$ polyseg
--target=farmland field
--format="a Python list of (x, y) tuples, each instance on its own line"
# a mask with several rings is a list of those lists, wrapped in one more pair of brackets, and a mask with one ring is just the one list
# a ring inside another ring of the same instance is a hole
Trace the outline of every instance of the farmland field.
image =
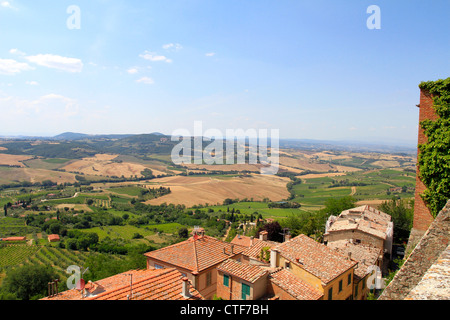
[(164, 203), (183, 204), (190, 206), (201, 204), (221, 204), (226, 198), (237, 199), (252, 198), (255, 200), (262, 200), (266, 198), (276, 201), (284, 199), (289, 196), (286, 186), (288, 179), (275, 176), (252, 175), (245, 177), (190, 177), (177, 176), (152, 180), (152, 184), (170, 188), (172, 193), (146, 202), (155, 205)]

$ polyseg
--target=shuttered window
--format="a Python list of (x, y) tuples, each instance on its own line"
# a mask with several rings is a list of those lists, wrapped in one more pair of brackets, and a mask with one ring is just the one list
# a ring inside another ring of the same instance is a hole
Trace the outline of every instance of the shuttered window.
[(250, 286), (246, 284), (242, 283), (242, 300), (246, 300), (250, 295)]

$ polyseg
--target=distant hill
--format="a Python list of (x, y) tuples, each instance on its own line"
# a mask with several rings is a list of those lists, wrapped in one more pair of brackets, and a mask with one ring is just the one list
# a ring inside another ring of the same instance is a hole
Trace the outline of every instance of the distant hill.
[(318, 140), (306, 139), (280, 139), (280, 148), (289, 148), (305, 150), (332, 150), (341, 151), (364, 152), (400, 153), (413, 154), (417, 152), (417, 146), (409, 145), (398, 143), (398, 144), (387, 142), (376, 142), (348, 141)]
[(81, 133), (66, 132), (64, 133), (63, 133), (53, 137), (52, 139), (57, 140), (80, 140), (89, 137), (89, 135)]

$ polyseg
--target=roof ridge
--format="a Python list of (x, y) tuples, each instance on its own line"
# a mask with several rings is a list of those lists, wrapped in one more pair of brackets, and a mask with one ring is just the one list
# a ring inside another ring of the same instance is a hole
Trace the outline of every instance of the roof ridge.
[(199, 239), (194, 239), (193, 244), (194, 254), (194, 258), (195, 268), (194, 272), (198, 272), (197, 273), (199, 272), (198, 255), (197, 252), (196, 243)]
[[(164, 269), (151, 269), (141, 270), (144, 271), (150, 270), (152, 271), (150, 275), (139, 280), (135, 282), (132, 282), (132, 286), (135, 288), (140, 286), (145, 282), (150, 280), (155, 277), (160, 276), (166, 275), (171, 272), (176, 271), (176, 269), (174, 268), (168, 268)], [(95, 300), (104, 296), (110, 295), (114, 293), (118, 294), (118, 292), (126, 289), (130, 287), (130, 284), (126, 284), (122, 286), (112, 290), (103, 292), (91, 298), (91, 300)], [(115, 276), (122, 275), (126, 275), (127, 272), (125, 272), (117, 275)], [(141, 271), (139, 270), (129, 270), (132, 271)], [(157, 274), (152, 274), (155, 273)]]

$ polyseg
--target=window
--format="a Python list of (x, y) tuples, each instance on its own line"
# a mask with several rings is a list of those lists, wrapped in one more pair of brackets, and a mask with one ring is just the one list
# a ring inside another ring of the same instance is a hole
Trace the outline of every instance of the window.
[(343, 288), (343, 280), (340, 280), (339, 283), (339, 292), (341, 292)]
[(242, 299), (242, 300), (246, 300), (250, 295), (250, 286), (244, 283), (242, 283), (242, 287), (241, 291), (242, 297), (241, 295)]
[(154, 268), (157, 269), (164, 269), (164, 267), (160, 265), (156, 264), (154, 264)]
[(290, 268), (290, 262), (289, 261), (285, 261), (285, 268), (288, 269)]
[(206, 285), (207, 287), (211, 285), (212, 272), (208, 272), (206, 275)]
[(333, 290), (332, 286), (328, 291), (328, 300), (332, 300), (332, 288)]
[(348, 276), (348, 284), (349, 286), (352, 282), (352, 274), (351, 272)]
[(229, 276), (227, 275), (223, 275), (223, 285), (227, 287), (229, 286)]

